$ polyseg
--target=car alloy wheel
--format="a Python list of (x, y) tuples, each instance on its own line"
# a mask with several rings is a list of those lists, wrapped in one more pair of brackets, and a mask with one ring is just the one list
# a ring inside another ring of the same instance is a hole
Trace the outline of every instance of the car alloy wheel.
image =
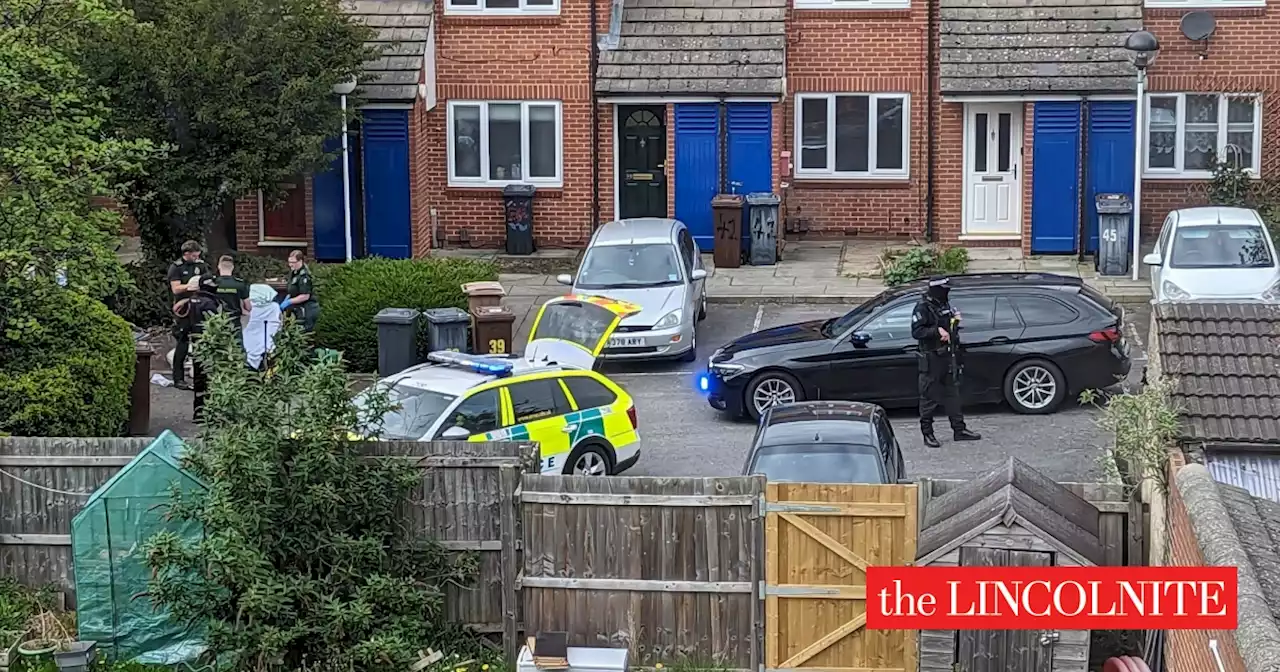
[(1057, 396), (1057, 382), (1053, 373), (1039, 365), (1030, 365), (1022, 369), (1015, 374), (1012, 387), (1012, 393), (1017, 403), (1030, 410), (1041, 410), (1052, 404)]
[(788, 381), (775, 377), (767, 377), (756, 385), (752, 394), (752, 403), (757, 413), (761, 414), (767, 409), (780, 404), (796, 402), (796, 391)]
[(608, 466), (604, 458), (597, 452), (591, 450), (582, 453), (574, 463), (573, 472), (574, 475), (592, 476), (604, 476), (608, 474)]

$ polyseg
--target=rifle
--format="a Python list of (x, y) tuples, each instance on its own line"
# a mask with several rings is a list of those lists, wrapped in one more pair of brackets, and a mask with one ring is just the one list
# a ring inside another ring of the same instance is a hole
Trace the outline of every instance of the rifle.
[(950, 320), (948, 332), (950, 333), (951, 337), (947, 344), (951, 361), (951, 373), (953, 380), (957, 386), (960, 384), (962, 372), (962, 366), (958, 358), (959, 346), (957, 342), (959, 327), (959, 319), (953, 316)]

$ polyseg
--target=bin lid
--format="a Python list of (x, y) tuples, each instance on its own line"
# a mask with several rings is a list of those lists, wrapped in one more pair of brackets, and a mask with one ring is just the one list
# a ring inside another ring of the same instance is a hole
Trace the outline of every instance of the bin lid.
[(758, 192), (747, 195), (746, 200), (748, 204), (753, 206), (758, 205), (778, 205), (780, 202), (780, 197), (776, 194), (768, 192)]
[(500, 282), (492, 281), (479, 281), (477, 282), (466, 283), (461, 286), (464, 293), (469, 296), (506, 296), (506, 291)]
[(1105, 193), (1096, 195), (1095, 200), (1095, 206), (1098, 212), (1102, 214), (1122, 214), (1132, 212), (1132, 203), (1128, 195), (1123, 193)]
[(411, 325), (415, 323), (420, 314), (419, 310), (404, 308), (388, 308), (380, 310), (375, 316), (374, 320), (376, 324), (407, 325)]
[(435, 324), (444, 324), (460, 322), (470, 322), (470, 316), (466, 311), (453, 307), (446, 307), (444, 308), (435, 308), (424, 311), (424, 315), (428, 322)]
[(737, 207), (742, 205), (744, 201), (743, 196), (736, 194), (718, 194), (712, 198), (712, 207), (722, 206), (729, 207)]
[(483, 307), (478, 307), (471, 312), (477, 322), (502, 321), (513, 321), (515, 316), (513, 312), (502, 306), (485, 306)]
[(506, 185), (503, 190), (504, 196), (522, 196), (533, 197), (536, 191), (536, 185), (519, 183)]

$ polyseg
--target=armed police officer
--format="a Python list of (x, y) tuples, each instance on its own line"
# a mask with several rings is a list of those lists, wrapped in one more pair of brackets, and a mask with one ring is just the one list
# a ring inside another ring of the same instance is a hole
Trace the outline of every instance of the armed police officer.
[(950, 289), (948, 279), (943, 277), (930, 280), (926, 293), (915, 307), (912, 320), (912, 337), (918, 341), (918, 390), (920, 398), (920, 424), (925, 446), (939, 447), (940, 443), (934, 433), (933, 420), (939, 406), (944, 407), (956, 441), (973, 441), (981, 439), (980, 435), (967, 429), (961, 410), (959, 387), (962, 364), (959, 336), (961, 315), (952, 309), (948, 299)]
[[(201, 245), (193, 240), (188, 240), (181, 245), (182, 256), (168, 267), (167, 276), (174, 299), (175, 314), (180, 302), (193, 296), (196, 291), (189, 287), (191, 280), (209, 274), (209, 268), (201, 259)], [(185, 380), (185, 367), (190, 347), (191, 321), (187, 316), (179, 315), (173, 330), (176, 342), (172, 365), (174, 386), (180, 389), (191, 390), (191, 384)]]

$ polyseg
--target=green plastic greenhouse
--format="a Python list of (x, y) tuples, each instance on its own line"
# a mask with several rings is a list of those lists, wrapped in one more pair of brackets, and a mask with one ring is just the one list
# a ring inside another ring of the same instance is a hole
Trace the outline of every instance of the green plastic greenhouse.
[(165, 520), (165, 513), (172, 486), (193, 494), (207, 490), (206, 486), (182, 467), (181, 456), (186, 444), (168, 429), (95, 492), (73, 520), (71, 534), (77, 596), (77, 619), (80, 640), (96, 641), (100, 650), (115, 659), (170, 666), (195, 659), (203, 649), (203, 634), (171, 620), (166, 611), (156, 609), (146, 594), (150, 575), (143, 547), (155, 533), (167, 530), (189, 539), (199, 539), (201, 532), (199, 525)]

